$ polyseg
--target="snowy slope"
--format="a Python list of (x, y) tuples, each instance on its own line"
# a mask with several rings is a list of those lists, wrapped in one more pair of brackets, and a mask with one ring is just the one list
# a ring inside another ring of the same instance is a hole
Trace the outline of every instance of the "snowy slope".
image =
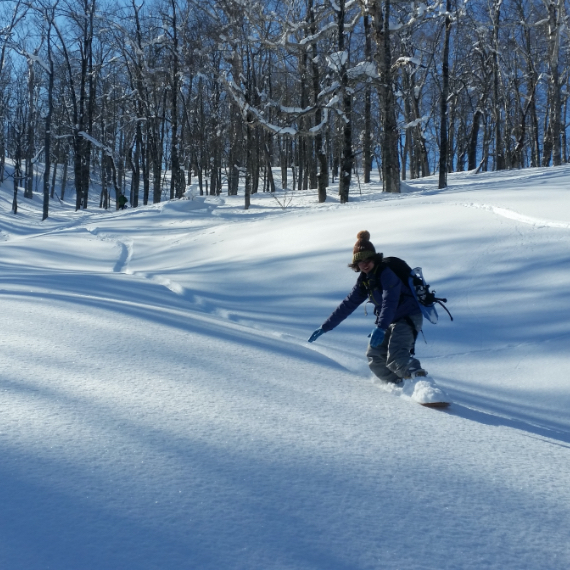
[[(70, 204), (54, 205), (48, 221), (40, 222), (41, 199), (20, 200), (20, 215), (11, 215), (9, 186), (0, 190), (0, 305), (2, 312), (0, 387), (0, 568), (8, 570), (292, 569), (565, 569), (570, 567), (570, 382), (564, 372), (570, 340), (568, 284), (570, 221), (570, 167), (450, 176), (450, 188), (440, 192), (434, 179), (411, 181), (402, 196), (384, 196), (375, 185), (354, 189), (351, 203), (340, 206), (334, 196), (319, 206), (313, 193), (298, 193), (285, 211), (268, 195), (255, 195), (251, 210), (243, 211), (243, 197), (195, 198), (119, 212), (74, 211)], [(305, 341), (353, 286), (356, 275), (347, 268), (357, 231), (367, 228), (377, 249), (420, 266), (439, 294), (448, 297), (453, 323), (442, 313), (438, 325), (424, 325), (427, 344), (418, 339), (418, 357), (455, 403), (446, 412), (430, 410), (377, 388), (362, 357), (374, 318), (360, 310), (312, 345)]]

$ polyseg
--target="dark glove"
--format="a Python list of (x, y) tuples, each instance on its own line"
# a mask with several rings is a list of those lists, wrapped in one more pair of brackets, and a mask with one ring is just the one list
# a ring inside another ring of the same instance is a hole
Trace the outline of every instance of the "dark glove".
[(379, 327), (375, 327), (372, 332), (368, 335), (370, 339), (369, 343), (372, 348), (376, 348), (383, 342), (385, 335), (386, 330)]
[(319, 329), (315, 330), (309, 338), (308, 341), (309, 342), (311, 343), (315, 341), (325, 332), (322, 328), (317, 328)]

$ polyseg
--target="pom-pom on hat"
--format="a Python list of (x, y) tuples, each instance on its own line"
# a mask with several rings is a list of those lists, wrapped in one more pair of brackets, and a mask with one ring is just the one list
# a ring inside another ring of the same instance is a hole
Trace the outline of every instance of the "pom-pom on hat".
[(364, 230), (357, 233), (357, 240), (353, 249), (353, 256), (352, 263), (355, 264), (375, 256), (376, 252), (374, 245), (370, 241), (370, 232)]

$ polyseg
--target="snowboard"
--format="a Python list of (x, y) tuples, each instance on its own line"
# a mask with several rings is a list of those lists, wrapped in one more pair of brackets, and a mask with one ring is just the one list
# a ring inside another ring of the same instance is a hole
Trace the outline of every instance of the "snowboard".
[(443, 401), (439, 402), (421, 403), (419, 404), (425, 407), (443, 409), (441, 408), (446, 408), (450, 406), (451, 402), (450, 402)]
[(435, 383), (429, 376), (411, 380), (409, 379), (398, 385), (388, 383), (380, 381), (375, 383), (384, 390), (388, 391), (397, 396), (403, 397), (428, 408), (443, 409), (450, 406), (451, 400), (447, 394), (440, 388)]
[(436, 408), (444, 408), (449, 406), (451, 402), (449, 398), (442, 389), (438, 387), (430, 377), (427, 376), (412, 380), (405, 381), (402, 391), (405, 395), (409, 396), (411, 400), (425, 407)]

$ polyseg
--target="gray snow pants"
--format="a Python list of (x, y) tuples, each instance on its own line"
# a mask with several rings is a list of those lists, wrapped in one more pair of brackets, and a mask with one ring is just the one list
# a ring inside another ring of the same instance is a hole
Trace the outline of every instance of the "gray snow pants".
[[(366, 354), (370, 370), (382, 381), (399, 383), (400, 379), (406, 376), (409, 369), (421, 368), (420, 362), (410, 354), (415, 342), (415, 334), (407, 319), (402, 319), (388, 326), (383, 342), (377, 347), (373, 348), (369, 345)], [(424, 318), (420, 312), (409, 316), (417, 331), (421, 330)]]

